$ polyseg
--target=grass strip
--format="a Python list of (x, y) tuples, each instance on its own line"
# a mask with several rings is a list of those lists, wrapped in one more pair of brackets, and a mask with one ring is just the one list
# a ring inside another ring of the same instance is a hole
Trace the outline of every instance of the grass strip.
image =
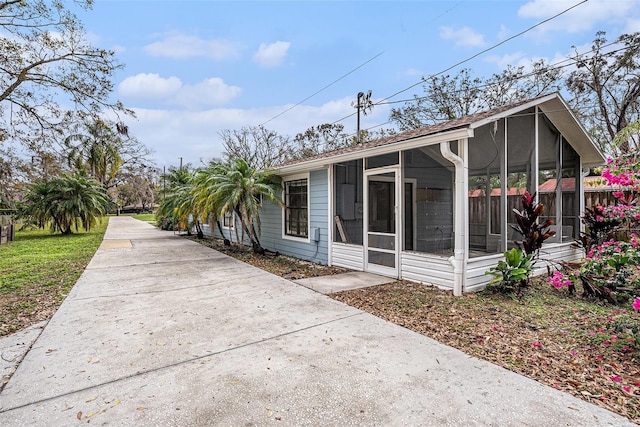
[(102, 241), (108, 222), (106, 217), (90, 231), (74, 230), (74, 234), (66, 236), (59, 234), (53, 234), (48, 230), (29, 230), (16, 232), (16, 240), (7, 244), (0, 245), (0, 336), (7, 335), (49, 318), (55, 312), (86, 267)]

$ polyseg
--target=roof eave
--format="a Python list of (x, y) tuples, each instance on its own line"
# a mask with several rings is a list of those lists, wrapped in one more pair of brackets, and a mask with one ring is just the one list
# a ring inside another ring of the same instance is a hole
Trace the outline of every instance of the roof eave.
[(461, 128), (400, 141), (384, 145), (361, 149), (300, 162), (289, 166), (283, 166), (275, 169), (274, 172), (279, 175), (286, 175), (327, 168), (332, 164), (350, 161), (368, 157), (376, 156), (398, 151), (412, 149), (440, 143), (441, 142), (451, 141), (473, 137), (474, 131), (468, 127)]

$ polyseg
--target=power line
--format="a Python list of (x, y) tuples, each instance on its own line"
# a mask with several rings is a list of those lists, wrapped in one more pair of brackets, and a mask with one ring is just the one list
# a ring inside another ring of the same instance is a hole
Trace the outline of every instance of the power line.
[[(360, 65), (322, 88), (278, 114), (272, 117), (258, 126), (263, 126), (268, 123), (281, 116), (300, 105), (304, 102), (315, 96), (359, 69), (383, 54), (384, 50)], [(464, 2), (464, 0), (458, 2), (454, 5), (439, 15), (435, 17), (430, 21), (426, 22), (429, 23), (434, 22), (443, 16), (450, 12)]]
[[(475, 54), (437, 73), (430, 75), (429, 78), (442, 74), (456, 67), (472, 60), (516, 38), (521, 36), (530, 31), (554, 19), (585, 3), (590, 0), (582, 0), (582, 1), (538, 23), (498, 43)], [(408, 90), (422, 83), (424, 81), (422, 80), (414, 84), (383, 99), (381, 101), (385, 101), (407, 91)]]
[[(374, 104), (374, 106), (379, 105), (383, 105), (387, 100), (407, 91), (421, 84), (426, 80), (444, 73), (456, 67), (472, 60), (483, 54), (488, 52), (516, 38), (521, 36), (534, 29), (556, 18), (585, 3), (590, 0), (583, 0), (570, 7), (544, 20), (539, 22), (516, 34), (500, 42), (450, 66), (445, 69), (433, 74), (426, 78), (422, 78), (420, 81), (405, 88), (393, 94), (382, 99)], [(331, 123), (332, 125), (343, 121), (357, 114), (354, 112), (343, 117)]]
[[(552, 64), (545, 68), (547, 71), (561, 69), (574, 65), (580, 61), (576, 57), (584, 55), (613, 46), (620, 43), (617, 39), (609, 43), (579, 54), (574, 58), (569, 57)], [(387, 105), (405, 102), (415, 101), (428, 98), (430, 96), (425, 96), (423, 97), (416, 97), (409, 99), (395, 101), (379, 102), (375, 105)], [(630, 45), (601, 54), (604, 57), (609, 56), (626, 50), (636, 48), (640, 45)], [(532, 72), (524, 74), (516, 78), (504, 81), (509, 83), (530, 77), (536, 74), (542, 73), (542, 71), (532, 71)], [(383, 123), (374, 125), (364, 130), (367, 131), (392, 123), (393, 121), (389, 120)], [(486, 83), (474, 87), (479, 89), (488, 87), (496, 83), (490, 81)], [(522, 116), (531, 115), (535, 113), (520, 113), (513, 116)], [(547, 113), (570, 111), (566, 109), (550, 111)], [(462, 91), (462, 89), (451, 92), (455, 94)], [(355, 135), (355, 133), (347, 135), (349, 137)], [(339, 122), (340, 120), (333, 123), (334, 124)]]
[(268, 120), (259, 125), (262, 126), (283, 115), (294, 108), (300, 105), (311, 98), (325, 90), (339, 81), (343, 79), (364, 66), (377, 58), (382, 55), (385, 51), (382, 51), (363, 63), (322, 88), (298, 102), (292, 106), (286, 109), (280, 113), (274, 116)]
[[(545, 67), (546, 71), (556, 70), (568, 67), (576, 64), (578, 61), (572, 58), (567, 58)], [(394, 101), (379, 101), (374, 105), (388, 105), (425, 99), (430, 96), (424, 96), (422, 97), (417, 97)], [(510, 80), (504, 80), (504, 82), (509, 83), (522, 79), (524, 79), (542, 73), (542, 71), (532, 71)], [(631, 46), (618, 49), (602, 54), (602, 56), (608, 56), (625, 50), (634, 47), (633, 45)], [(494, 85), (496, 81), (487, 81), (489, 82), (473, 87), (479, 89), (488, 87)], [(617, 40), (599, 48), (605, 48), (619, 43)], [(595, 51), (593, 48), (592, 50), (584, 52), (580, 55), (591, 53)], [(457, 93), (463, 90), (459, 90), (458, 91), (454, 91), (451, 93)], [(563, 63), (570, 61), (570, 63), (564, 64)]]

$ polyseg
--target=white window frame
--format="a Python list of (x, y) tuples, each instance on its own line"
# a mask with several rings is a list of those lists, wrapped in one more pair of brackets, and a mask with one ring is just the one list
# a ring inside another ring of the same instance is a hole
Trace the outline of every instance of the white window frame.
[(286, 183), (291, 181), (306, 180), (307, 184), (307, 236), (305, 237), (288, 235), (286, 232), (286, 212), (287, 206), (283, 204), (282, 213), (282, 239), (295, 241), (309, 243), (310, 241), (311, 227), (311, 223), (310, 219), (311, 217), (310, 194), (310, 173), (306, 173), (291, 175), (283, 177), (283, 182), (282, 199), (285, 204), (286, 202)]
[[(226, 229), (231, 230), (235, 229), (236, 217), (235, 211), (229, 210), (223, 215), (222, 224), (222, 228)], [(227, 220), (228, 218), (228, 221), (229, 225), (224, 224)]]

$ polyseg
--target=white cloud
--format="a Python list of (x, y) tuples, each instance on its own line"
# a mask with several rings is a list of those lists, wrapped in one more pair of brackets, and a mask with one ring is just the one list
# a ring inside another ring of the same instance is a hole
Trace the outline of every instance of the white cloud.
[(420, 77), (424, 75), (425, 74), (421, 71), (417, 69), (413, 68), (410, 68), (398, 74), (402, 77)]
[(286, 56), (291, 44), (290, 42), (276, 41), (276, 42), (269, 44), (262, 43), (259, 47), (258, 51), (253, 55), (253, 60), (261, 66), (267, 68), (271, 68), (281, 66)]
[(139, 101), (162, 101), (165, 105), (174, 104), (190, 109), (206, 106), (214, 106), (226, 104), (241, 94), (241, 88), (225, 84), (221, 78), (211, 78), (193, 85), (185, 84), (177, 77), (164, 78), (156, 74), (148, 74), (142, 73), (135, 76), (126, 78), (118, 87), (118, 93), (121, 97)]
[[(199, 167), (201, 158), (205, 161), (222, 156), (223, 146), (218, 133), (226, 129), (235, 130), (247, 126), (256, 126), (263, 123), (290, 107), (292, 105), (280, 105), (268, 107), (248, 109), (228, 108), (216, 108), (199, 111), (192, 111), (176, 109), (162, 109), (134, 108), (137, 118), (129, 124), (129, 132), (154, 151), (158, 167), (178, 164), (180, 156), (185, 162)], [(294, 137), (298, 133), (303, 132), (310, 127), (323, 123), (329, 123), (354, 112), (351, 106), (352, 96), (328, 102), (319, 106), (300, 105), (264, 126), (284, 136)], [(376, 106), (369, 115), (362, 117), (362, 129), (387, 121), (389, 112), (389, 106)], [(346, 133), (355, 133), (356, 119), (352, 118), (344, 122)]]
[(144, 47), (145, 52), (152, 56), (161, 57), (167, 57), (177, 59), (185, 59), (199, 57), (209, 58), (220, 61), (224, 60), (237, 58), (239, 55), (239, 48), (227, 40), (217, 39), (204, 39), (194, 36), (190, 36), (182, 34), (169, 34), (162, 40), (150, 44)]
[(625, 32), (628, 33), (640, 32), (640, 17), (636, 18), (638, 19), (629, 19), (626, 24)]
[(153, 73), (151, 74), (141, 73), (127, 78), (120, 83), (118, 87), (119, 96), (137, 99), (148, 100), (157, 100), (175, 96), (182, 86), (181, 80), (176, 77), (163, 78), (157, 74)]
[(178, 95), (176, 100), (178, 104), (182, 105), (189, 108), (194, 108), (200, 106), (209, 106), (222, 105), (227, 103), (239, 96), (241, 92), (241, 87), (226, 85), (221, 78), (211, 78), (194, 85), (186, 85)]
[(506, 54), (501, 56), (495, 55), (491, 55), (486, 58), (486, 62), (493, 63), (497, 64), (500, 70), (505, 69), (508, 65), (517, 66), (523, 65), (523, 61), (524, 62), (530, 63), (530, 58), (525, 58), (525, 54), (521, 52), (514, 52), (516, 53)]
[(483, 35), (468, 27), (464, 27), (457, 29), (445, 26), (440, 28), (440, 37), (445, 40), (453, 40), (457, 46), (474, 47), (481, 47), (486, 45)]
[(500, 30), (498, 34), (498, 40), (504, 40), (509, 36), (511, 32), (510, 32), (509, 28), (504, 25), (500, 25)]
[[(637, 18), (640, 7), (640, 0), (591, 0), (586, 3), (581, 4), (570, 11), (552, 20), (537, 29), (537, 33), (542, 34), (548, 31), (559, 30), (573, 33), (590, 30), (595, 30), (596, 25), (602, 22), (613, 23), (617, 22), (622, 23), (626, 22), (634, 17)], [(576, 0), (532, 0), (521, 7), (518, 11), (519, 17), (541, 20), (549, 18), (576, 4)]]

